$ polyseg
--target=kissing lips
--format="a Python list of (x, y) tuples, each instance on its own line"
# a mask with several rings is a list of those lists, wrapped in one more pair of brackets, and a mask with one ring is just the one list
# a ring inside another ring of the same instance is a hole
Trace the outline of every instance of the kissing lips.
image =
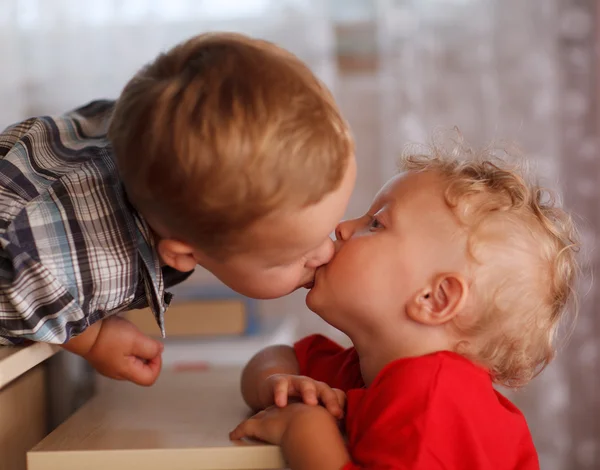
[(316, 278), (317, 278), (320, 271), (324, 267), (321, 267), (317, 268), (314, 274), (313, 280), (309, 282), (302, 286), (305, 287), (303, 288), (310, 289), (314, 288), (316, 282)]

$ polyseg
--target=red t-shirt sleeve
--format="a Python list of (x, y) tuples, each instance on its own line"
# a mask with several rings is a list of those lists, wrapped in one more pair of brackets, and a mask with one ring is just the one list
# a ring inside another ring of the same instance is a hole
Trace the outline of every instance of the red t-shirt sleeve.
[(358, 356), (354, 348), (345, 349), (336, 343), (321, 335), (311, 335), (297, 342), (294, 347), (301, 374), (326, 383), (330, 386), (345, 391), (356, 388), (360, 388), (364, 386), (362, 378)]

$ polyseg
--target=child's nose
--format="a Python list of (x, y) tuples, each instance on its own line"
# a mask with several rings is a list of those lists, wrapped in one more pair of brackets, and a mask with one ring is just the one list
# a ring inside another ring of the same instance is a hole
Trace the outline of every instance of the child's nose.
[(335, 251), (334, 246), (333, 240), (327, 237), (327, 240), (316, 250), (312, 254), (306, 263), (306, 267), (314, 269), (329, 262), (333, 256)]
[(344, 221), (339, 223), (335, 230), (336, 240), (341, 241), (346, 241), (352, 237), (353, 233), (353, 228), (352, 221)]

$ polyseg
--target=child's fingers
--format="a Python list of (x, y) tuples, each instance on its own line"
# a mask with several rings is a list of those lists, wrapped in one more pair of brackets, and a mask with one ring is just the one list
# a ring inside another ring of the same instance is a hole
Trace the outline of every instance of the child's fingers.
[(149, 360), (145, 360), (134, 357), (130, 357), (130, 361), (128, 369), (123, 375), (125, 379), (142, 386), (149, 386), (154, 384), (160, 374), (162, 363), (161, 355), (159, 355)]
[(247, 423), (249, 421), (245, 421), (241, 423), (234, 429), (234, 430), (230, 432), (229, 436), (230, 440), (239, 440), (245, 437), (251, 437), (249, 434), (249, 427)]
[(234, 430), (230, 432), (229, 436), (230, 440), (239, 440), (246, 437), (250, 438), (254, 438), (261, 439), (260, 434), (260, 426), (259, 421), (260, 419), (255, 416), (240, 423)]
[(316, 386), (314, 381), (310, 380), (301, 380), (296, 386), (301, 396), (304, 403), (310, 405), (317, 405), (318, 403), (317, 391)]
[(288, 401), (289, 385), (289, 381), (283, 378), (279, 378), (275, 383), (273, 387), (273, 399), (276, 406), (281, 407), (285, 407)]
[(160, 354), (155, 357), (147, 361), (145, 365), (148, 370), (149, 370), (150, 374), (154, 378), (153, 383), (159, 376), (161, 371), (162, 365), (162, 357)]
[(326, 408), (334, 417), (341, 418), (342, 414), (342, 409), (339, 402), (337, 395), (334, 390), (327, 386), (324, 386), (320, 392), (319, 398), (322, 403)]
[(336, 395), (339, 404), (342, 411), (345, 407), (346, 401), (346, 395), (342, 390), (335, 388), (333, 390)]
[(132, 344), (131, 354), (137, 357), (144, 359), (150, 360), (161, 354), (164, 348), (162, 343), (145, 335), (140, 332), (140, 333), (135, 339)]

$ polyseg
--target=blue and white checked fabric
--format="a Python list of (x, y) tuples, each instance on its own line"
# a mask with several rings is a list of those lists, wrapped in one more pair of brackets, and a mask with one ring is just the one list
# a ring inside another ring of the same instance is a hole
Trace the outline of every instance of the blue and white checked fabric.
[(150, 306), (164, 335), (163, 315), (171, 298), (164, 288), (182, 281), (190, 274), (161, 268), (151, 231), (144, 220), (129, 203), (121, 183), (106, 134), (114, 101), (96, 101), (62, 116), (33, 118), (10, 127), (0, 134), (0, 344), (10, 345), (29, 340), (53, 343), (64, 343), (99, 319), (125, 310)]

